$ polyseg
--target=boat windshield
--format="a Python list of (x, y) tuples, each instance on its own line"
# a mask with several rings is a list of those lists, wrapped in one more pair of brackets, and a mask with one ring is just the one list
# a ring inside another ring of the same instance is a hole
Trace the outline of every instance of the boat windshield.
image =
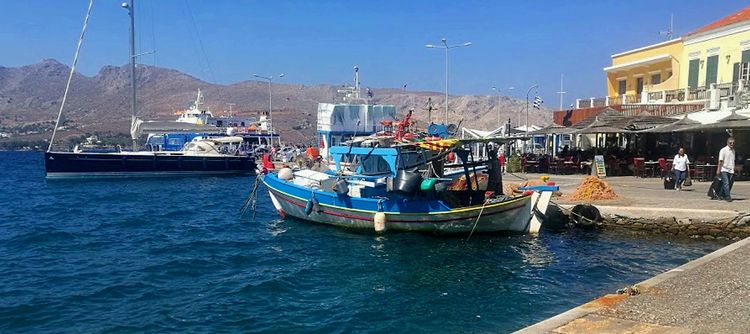
[(387, 161), (382, 156), (362, 154), (345, 154), (342, 161), (349, 161), (350, 165), (347, 169), (361, 175), (377, 175), (393, 173)]

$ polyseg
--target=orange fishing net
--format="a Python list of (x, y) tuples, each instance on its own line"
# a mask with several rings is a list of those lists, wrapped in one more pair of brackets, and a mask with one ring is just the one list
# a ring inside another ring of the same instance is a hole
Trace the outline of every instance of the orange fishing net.
[(568, 197), (568, 199), (580, 201), (597, 200), (608, 200), (617, 198), (617, 195), (611, 187), (607, 183), (596, 177), (592, 176), (588, 176), (583, 181), (576, 189), (574, 193)]
[[(447, 189), (453, 191), (461, 191), (467, 189), (467, 183), (465, 175), (461, 175), (456, 179), (449, 185), (448, 185)], [(488, 176), (485, 174), (478, 174), (479, 189), (487, 189), (487, 184)], [(473, 189), (477, 187), (476, 183), (477, 181), (477, 175), (471, 172), (470, 177), (470, 181)]]

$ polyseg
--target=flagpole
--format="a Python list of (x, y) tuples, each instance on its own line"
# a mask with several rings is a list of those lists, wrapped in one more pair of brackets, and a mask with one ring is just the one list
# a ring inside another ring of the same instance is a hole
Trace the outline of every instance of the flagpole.
[[(529, 133), (528, 111), (528, 100), (529, 94), (532, 89), (538, 88), (538, 84), (534, 84), (534, 85), (528, 88), (526, 95), (526, 127), (525, 129), (526, 137), (528, 137)], [(525, 144), (528, 139), (526, 140), (524, 140), (524, 147), (525, 145)], [(526, 148), (524, 148), (524, 151), (526, 151)]]

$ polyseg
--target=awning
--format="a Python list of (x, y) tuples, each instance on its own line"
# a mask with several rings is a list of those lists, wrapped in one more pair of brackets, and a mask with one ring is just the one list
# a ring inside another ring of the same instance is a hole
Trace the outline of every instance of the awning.
[(625, 70), (643, 66), (660, 62), (664, 61), (671, 60), (672, 56), (668, 54), (663, 54), (655, 56), (627, 63), (605, 67), (603, 70), (606, 72), (613, 72)]
[(730, 115), (721, 119), (714, 123), (695, 125), (695, 126), (678, 130), (682, 132), (693, 131), (705, 131), (716, 130), (723, 131), (726, 129), (746, 129), (750, 128), (750, 118), (737, 114), (734, 110)]
[(679, 131), (690, 128), (694, 127), (701, 124), (700, 122), (690, 119), (686, 113), (682, 118), (670, 124), (667, 124), (644, 130), (637, 132), (642, 133), (667, 133)]

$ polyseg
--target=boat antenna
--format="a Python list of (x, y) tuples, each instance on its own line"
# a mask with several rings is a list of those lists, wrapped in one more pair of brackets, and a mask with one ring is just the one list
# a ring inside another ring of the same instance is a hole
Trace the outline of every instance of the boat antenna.
[(79, 39), (75, 53), (68, 80), (67, 81), (66, 86), (63, 97), (53, 131), (52, 137), (49, 143), (48, 147), (47, 152), (50, 152), (55, 138), (57, 129), (58, 129), (62, 114), (66, 101), (72, 79), (77, 63), (84, 36), (87, 29), (87, 26), (90, 16), (92, 10), (93, 0), (89, 0), (88, 10), (85, 17), (83, 27)]
[(136, 89), (135, 72), (136, 68), (135, 41), (134, 9), (134, 0), (130, 0), (121, 4), (122, 7), (128, 10), (130, 21), (129, 51), (130, 69), (131, 101), (131, 110), (132, 114), (131, 119), (131, 137), (134, 151), (137, 151), (137, 139), (135, 130), (136, 124), (136, 109), (137, 111), (136, 102)]

